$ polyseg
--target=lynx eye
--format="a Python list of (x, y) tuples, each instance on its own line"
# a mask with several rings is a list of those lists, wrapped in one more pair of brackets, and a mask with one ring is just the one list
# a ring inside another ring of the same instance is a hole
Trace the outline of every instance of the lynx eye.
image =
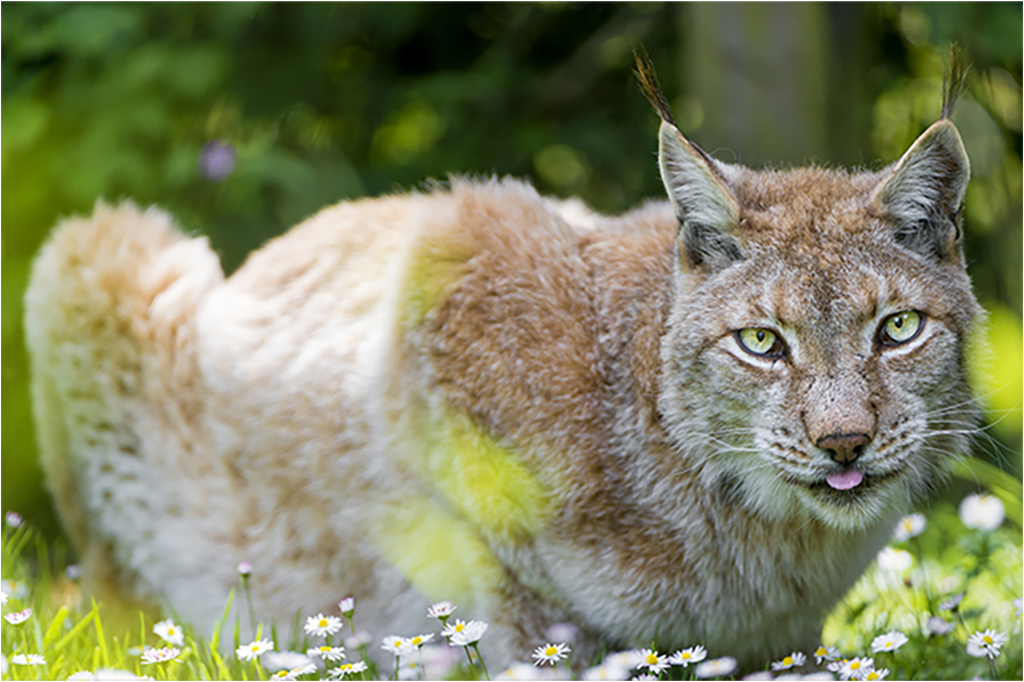
[(751, 354), (759, 356), (781, 356), (784, 352), (784, 344), (778, 335), (773, 331), (762, 328), (747, 328), (736, 332), (736, 338), (743, 349)]
[(880, 341), (886, 345), (894, 345), (908, 342), (918, 335), (923, 326), (923, 320), (920, 314), (914, 311), (904, 311), (890, 316), (883, 321), (879, 333)]

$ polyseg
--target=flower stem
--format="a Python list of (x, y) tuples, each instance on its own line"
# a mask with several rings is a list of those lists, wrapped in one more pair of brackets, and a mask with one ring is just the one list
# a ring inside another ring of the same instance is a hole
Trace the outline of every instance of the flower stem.
[(480, 654), (478, 646), (475, 642), (472, 646), (477, 656), (480, 666), (483, 671), (486, 680), (490, 681), (490, 678), (481, 654)]
[(253, 603), (249, 584), (249, 575), (242, 575), (241, 578), (243, 589), (245, 592), (247, 601), (251, 632), (254, 638), (256, 636), (256, 629)]
[(475, 665), (471, 654), (469, 646), (463, 646), (471, 669), (473, 673), (474, 679), (479, 680), (479, 674)]
[(578, 679), (571, 668), (569, 663), (570, 659), (568, 656), (563, 662), (563, 664), (569, 673), (572, 680), (576, 680)]

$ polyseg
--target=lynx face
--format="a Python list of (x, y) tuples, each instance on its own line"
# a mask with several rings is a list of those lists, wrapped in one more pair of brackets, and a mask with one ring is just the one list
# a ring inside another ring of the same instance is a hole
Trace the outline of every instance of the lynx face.
[[(681, 291), (662, 350), (667, 378), (660, 404), (677, 447), (700, 460), (704, 481), (728, 491), (735, 501), (779, 519), (813, 516), (837, 529), (854, 530), (882, 522), (936, 485), (952, 453), (963, 453), (974, 415), (963, 367), (963, 344), (978, 309), (959, 254), (957, 215), (968, 170), (956, 130), (947, 121), (934, 125), (894, 168), (858, 175), (817, 169), (762, 173), (720, 164), (688, 150), (674, 130), (662, 131), (662, 168), (668, 190), (702, 182), (709, 200), (687, 206), (685, 196), (675, 201), (680, 220), (678, 280)], [(924, 173), (921, 165), (947, 172), (939, 180)], [(703, 163), (709, 174), (701, 175), (686, 163)]]

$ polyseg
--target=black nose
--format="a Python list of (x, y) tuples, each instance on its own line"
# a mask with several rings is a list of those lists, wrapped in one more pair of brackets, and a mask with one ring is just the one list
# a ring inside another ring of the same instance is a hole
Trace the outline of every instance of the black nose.
[(856, 433), (848, 434), (839, 433), (828, 435), (821, 438), (816, 443), (817, 447), (830, 451), (832, 459), (838, 463), (848, 465), (857, 459), (860, 455), (864, 446), (871, 442), (871, 437), (863, 433)]

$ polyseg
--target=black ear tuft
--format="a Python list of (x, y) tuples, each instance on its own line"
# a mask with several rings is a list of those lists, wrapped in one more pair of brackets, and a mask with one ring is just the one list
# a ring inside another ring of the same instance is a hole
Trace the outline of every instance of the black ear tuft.
[(658, 114), (662, 121), (676, 127), (667, 99), (660, 85), (652, 62), (645, 48), (641, 44), (640, 48), (635, 48), (633, 52), (637, 67), (634, 73), (643, 93)]
[(952, 43), (950, 47), (950, 58), (949, 69), (943, 79), (943, 95), (941, 115), (941, 119), (951, 119), (954, 108), (966, 91), (966, 82), (967, 76), (970, 71), (970, 65), (964, 63), (960, 49), (956, 43)]

